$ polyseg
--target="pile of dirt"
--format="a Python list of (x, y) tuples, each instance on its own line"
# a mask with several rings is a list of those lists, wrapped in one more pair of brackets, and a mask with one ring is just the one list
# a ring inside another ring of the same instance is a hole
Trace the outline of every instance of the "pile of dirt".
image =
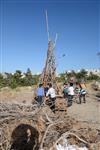
[[(75, 144), (79, 146), (80, 147), (86, 147), (90, 150), (99, 150), (100, 148), (100, 130), (99, 130), (95, 128), (88, 122), (88, 123), (80, 121), (75, 120), (75, 119), (68, 116), (67, 111), (56, 111), (55, 115), (46, 104), (40, 107), (36, 104), (32, 105), (20, 104), (21, 103), (15, 104), (10, 105), (12, 104), (1, 103), (0, 106), (0, 141), (1, 141), (0, 145), (0, 149), (2, 150), (7, 149), (7, 150), (11, 150), (12, 145), (17, 146), (17, 150), (23, 150), (18, 148), (18, 145), (23, 143), (27, 145), (25, 146), (26, 150), (30, 150), (34, 148), (34, 150), (56, 150), (55, 145), (55, 143), (59, 143), (56, 141), (62, 137), (67, 138), (68, 142), (71, 144)], [(20, 133), (17, 135), (16, 129)], [(13, 150), (16, 150), (16, 149), (13, 148)], [(35, 140), (31, 140), (31, 139), (33, 139)], [(58, 141), (61, 142), (61, 140)], [(26, 147), (31, 147), (29, 148)], [(34, 134), (34, 138), (33, 137)]]

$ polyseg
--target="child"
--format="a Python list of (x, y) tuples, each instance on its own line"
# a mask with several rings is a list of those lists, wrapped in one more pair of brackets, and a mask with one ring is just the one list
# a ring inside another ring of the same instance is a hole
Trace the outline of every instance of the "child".
[(86, 103), (86, 91), (80, 84), (80, 88), (79, 99), (79, 104), (81, 104), (83, 98), (83, 103)]
[(72, 105), (72, 101), (74, 96), (74, 92), (73, 83), (70, 83), (70, 85), (68, 89), (68, 107)]
[(64, 83), (63, 94), (64, 98), (68, 98), (68, 84), (66, 83)]

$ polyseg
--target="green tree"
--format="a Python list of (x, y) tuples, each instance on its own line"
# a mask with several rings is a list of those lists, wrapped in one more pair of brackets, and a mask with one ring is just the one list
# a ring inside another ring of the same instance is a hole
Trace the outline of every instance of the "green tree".
[(64, 82), (62, 83), (66, 82), (66, 73), (60, 73), (58, 77), (56, 77), (56, 81), (60, 82)]
[(4, 80), (4, 85), (6, 86), (10, 86), (11, 79), (13, 78), (13, 75), (10, 73), (5, 72), (5, 76), (6, 76)]
[(33, 84), (36, 85), (40, 82), (39, 81), (40, 75), (33, 75)]
[(13, 76), (16, 80), (20, 80), (20, 79), (22, 76), (22, 74), (20, 70), (16, 70), (16, 71)]
[(31, 68), (28, 68), (26, 73), (25, 74), (25, 79), (24, 79), (26, 83), (26, 86), (30, 86), (33, 85), (34, 82), (31, 70), (29, 69)]
[(18, 86), (17, 82), (15, 78), (12, 78), (9, 84), (9, 86), (13, 89), (17, 87)]
[(3, 76), (0, 72), (0, 87), (1, 89), (4, 85), (4, 81)]
[(20, 70), (16, 70), (16, 71), (13, 76), (13, 80), (11, 81), (14, 81), (14, 85), (15, 83), (19, 86), (21, 86), (20, 80), (21, 82), (22, 72)]
[(86, 80), (87, 78), (87, 71), (85, 69), (81, 69), (81, 71), (77, 73), (76, 74), (76, 78), (78, 79), (82, 79)]
[(32, 77), (32, 73), (30, 69), (31, 68), (28, 68), (25, 74), (27, 78), (28, 77)]
[(100, 77), (98, 75), (94, 74), (91, 72), (90, 73), (87, 79), (88, 80), (100, 80)]

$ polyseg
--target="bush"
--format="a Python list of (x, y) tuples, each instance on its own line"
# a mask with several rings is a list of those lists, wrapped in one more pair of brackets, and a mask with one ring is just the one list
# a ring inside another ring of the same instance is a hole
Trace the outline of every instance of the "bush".
[(15, 79), (13, 78), (10, 83), (9, 86), (13, 89), (17, 87), (17, 83)]
[(99, 76), (94, 74), (91, 72), (90, 73), (89, 77), (87, 77), (87, 80), (97, 80), (95, 81), (100, 80), (100, 77)]

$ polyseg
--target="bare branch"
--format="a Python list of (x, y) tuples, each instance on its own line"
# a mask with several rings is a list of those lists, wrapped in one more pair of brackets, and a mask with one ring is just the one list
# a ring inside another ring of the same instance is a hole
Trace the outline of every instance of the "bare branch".
[(70, 132), (66, 132), (63, 134), (62, 135), (54, 144), (49, 150), (53, 150), (53, 149), (60, 140), (70, 135), (72, 135), (76, 137), (77, 139), (86, 144), (88, 143), (75, 134)]

